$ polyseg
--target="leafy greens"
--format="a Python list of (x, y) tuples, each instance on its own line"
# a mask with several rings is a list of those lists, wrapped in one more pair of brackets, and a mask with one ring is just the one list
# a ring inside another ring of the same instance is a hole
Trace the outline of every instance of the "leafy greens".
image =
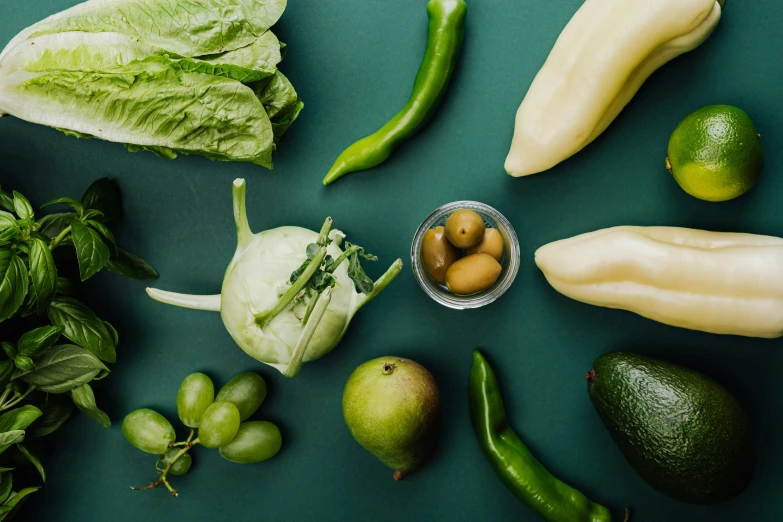
[(131, 151), (149, 150), (164, 158), (173, 159), (179, 154), (198, 154), (214, 160), (251, 162), (271, 169), (276, 145), (304, 107), (290, 82), (277, 68), (286, 48), (269, 29), (285, 11), (285, 0), (92, 0), (47, 18), (19, 33), (0, 54), (0, 115), (10, 114), (30, 122), (51, 126), (78, 138), (97, 138), (122, 143)]

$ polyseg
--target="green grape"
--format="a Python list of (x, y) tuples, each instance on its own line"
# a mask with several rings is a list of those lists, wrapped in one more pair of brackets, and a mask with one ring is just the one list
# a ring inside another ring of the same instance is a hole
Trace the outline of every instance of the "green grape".
[(248, 372), (236, 376), (223, 386), (218, 393), (216, 400), (231, 402), (236, 406), (240, 413), (240, 420), (244, 421), (256, 412), (265, 399), (267, 392), (267, 387), (263, 378), (256, 373)]
[(209, 377), (201, 373), (194, 373), (187, 376), (183, 381), (179, 389), (177, 396), (177, 409), (180, 420), (187, 426), (193, 428), (199, 427), (203, 415), (205, 411), (215, 400), (214, 386)]
[[(184, 453), (170, 466), (169, 473), (176, 475), (185, 475), (189, 470), (192, 464), (192, 456), (188, 453)], [(179, 452), (180, 448), (172, 448), (165, 453), (161, 459), (161, 464), (164, 469)]]
[(241, 424), (235, 438), (228, 444), (220, 447), (219, 451), (222, 456), (230, 461), (243, 464), (260, 462), (269, 459), (278, 453), (282, 445), (281, 433), (276, 425), (270, 422), (262, 421), (249, 421)]
[(235, 405), (229, 402), (218, 401), (209, 406), (203, 415), (198, 433), (198, 439), (201, 444), (208, 448), (218, 448), (229, 443), (236, 436), (240, 423), (240, 415), (238, 410)]
[(159, 413), (149, 409), (138, 409), (127, 415), (122, 424), (122, 431), (127, 440), (135, 447), (145, 452), (155, 454), (162, 454), (167, 450), (169, 445), (175, 441), (176, 435), (171, 423)]

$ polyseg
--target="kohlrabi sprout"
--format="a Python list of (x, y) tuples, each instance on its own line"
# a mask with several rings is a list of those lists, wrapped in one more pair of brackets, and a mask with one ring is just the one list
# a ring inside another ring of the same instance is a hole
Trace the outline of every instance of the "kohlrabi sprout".
[(343, 233), (332, 229), (332, 220), (328, 217), (319, 233), (299, 227), (285, 226), (253, 234), (247, 220), (245, 202), (245, 181), (237, 178), (233, 185), (233, 201), (238, 240), (237, 250), (225, 274), (221, 295), (207, 296), (184, 295), (153, 289), (146, 290), (154, 300), (182, 307), (220, 312), (226, 328), (239, 346), (253, 358), (276, 368), (289, 377), (296, 376), (303, 363), (317, 359), (329, 352), (340, 342), (356, 312), (381, 292), (402, 270), (402, 261), (398, 259), (376, 283), (367, 278), (359, 259), (377, 260), (361, 247), (347, 242)]

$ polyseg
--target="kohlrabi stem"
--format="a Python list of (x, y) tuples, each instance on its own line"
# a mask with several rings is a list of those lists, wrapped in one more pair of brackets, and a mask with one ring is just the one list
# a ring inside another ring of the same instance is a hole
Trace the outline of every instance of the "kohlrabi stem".
[(303, 358), (315, 332), (329, 305), (332, 291), (331, 287), (328, 287), (318, 296), (316, 304), (310, 317), (302, 332), (285, 371), (283, 371), (283, 375), (290, 378), (296, 376), (299, 372), (303, 363)]
[(308, 266), (302, 274), (290, 288), (281, 296), (273, 307), (266, 310), (255, 315), (256, 323), (259, 327), (264, 328), (280, 313), (285, 309), (309, 282), (315, 273), (319, 270), (326, 255), (326, 247), (322, 247), (313, 258)]
[(51, 242), (49, 246), (50, 251), (52, 251), (59, 246), (64, 239), (71, 231), (71, 226), (69, 225), (60, 232)]
[(186, 308), (208, 311), (212, 311), (219, 312), (221, 308), (221, 295), (213, 295), (207, 296), (183, 294), (169, 292), (151, 288), (147, 288), (146, 291), (151, 298), (155, 300), (163, 303)]
[(361, 248), (358, 246), (353, 246), (345, 251), (326, 268), (327, 273), (333, 273), (339, 266), (339, 265), (351, 255), (359, 250)]
[(316, 294), (309, 302), (306, 311), (301, 322), (301, 326), (305, 326), (308, 321), (317, 302), (319, 295), (320, 294)]
[(243, 248), (252, 241), (253, 235), (248, 222), (246, 210), (246, 185), (245, 180), (240, 178), (234, 181), (232, 191), (234, 217), (237, 232), (238, 242), (238, 249)]
[(318, 237), (317, 244), (320, 246), (326, 246), (327, 241), (333, 222), (332, 217), (327, 217), (323, 225)]
[(375, 280), (373, 291), (368, 295), (363, 294), (358, 297), (355, 311), (357, 311), (383, 291), (397, 276), (401, 272), (403, 265), (401, 259), (397, 259), (391, 266), (376, 282)]

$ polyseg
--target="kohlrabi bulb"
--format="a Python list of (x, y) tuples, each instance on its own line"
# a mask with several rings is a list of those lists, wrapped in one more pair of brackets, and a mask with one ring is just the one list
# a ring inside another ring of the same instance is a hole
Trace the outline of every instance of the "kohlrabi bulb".
[[(401, 270), (402, 264), (399, 259), (375, 284), (371, 292), (365, 295), (356, 291), (354, 282), (348, 273), (348, 262), (340, 262), (331, 274), (335, 283), (317, 295), (309, 295), (305, 289), (307, 272), (295, 283), (291, 284), (291, 276), (307, 259), (308, 247), (319, 242), (321, 234), (304, 228), (287, 226), (252, 234), (248, 224), (245, 207), (245, 181), (240, 178), (234, 182), (234, 211), (238, 237), (237, 250), (226, 271), (221, 296), (194, 296), (147, 289), (152, 298), (165, 303), (202, 310), (220, 311), (224, 324), (235, 341), (250, 356), (279, 370), (287, 376), (295, 375), (303, 362), (315, 360), (330, 352), (341, 340), (352, 318), (359, 309), (387, 286)], [(343, 252), (341, 246), (343, 234), (336, 230), (329, 231), (331, 224), (330, 218), (324, 228), (331, 241), (317, 260), (320, 268), (322, 259), (338, 260)]]

